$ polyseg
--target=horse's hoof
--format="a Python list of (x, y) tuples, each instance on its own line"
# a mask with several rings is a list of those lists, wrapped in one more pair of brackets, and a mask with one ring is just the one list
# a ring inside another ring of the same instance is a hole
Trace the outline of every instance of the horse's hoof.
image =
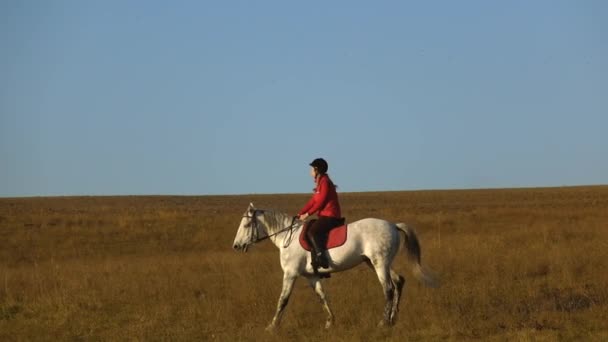
[(276, 325), (272, 324), (268, 325), (265, 329), (265, 331), (269, 332), (273, 332), (276, 331)]
[(330, 329), (332, 327), (333, 323), (334, 322), (328, 321), (327, 321), (325, 325), (325, 329)]
[(382, 328), (386, 327), (390, 327), (391, 325), (391, 323), (386, 321), (387, 320), (382, 320), (378, 323), (378, 327)]

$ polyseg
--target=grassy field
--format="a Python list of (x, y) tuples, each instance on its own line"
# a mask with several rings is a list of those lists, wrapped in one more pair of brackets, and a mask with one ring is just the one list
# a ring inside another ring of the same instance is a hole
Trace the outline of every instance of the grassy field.
[(349, 221), (371, 216), (414, 225), (422, 244), (423, 262), (441, 276), (442, 288), (428, 289), (414, 281), (403, 253), (396, 258), (395, 268), (408, 279), (397, 325), (391, 328), (378, 328), (384, 301), (376, 275), (364, 265), (324, 281), (337, 320), (330, 332), (323, 329), (325, 316), (317, 298), (304, 280), (297, 281), (280, 330), (272, 334), (263, 331), (274, 313), (282, 279), (277, 250), (269, 241), (256, 246), (245, 255), (230, 250), (242, 214), (251, 201), (258, 207), (293, 213), (308, 199), (308, 195), (95, 197), (0, 199), (0, 340), (264, 340), (275, 341), (472, 340), (565, 340), (608, 341), (608, 186), (556, 188), (434, 191), (341, 194), (342, 207)]

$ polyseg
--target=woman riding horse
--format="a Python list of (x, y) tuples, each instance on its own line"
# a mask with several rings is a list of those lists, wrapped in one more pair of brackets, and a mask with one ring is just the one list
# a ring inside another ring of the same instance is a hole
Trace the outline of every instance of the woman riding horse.
[(317, 158), (310, 163), (311, 168), (310, 173), (316, 184), (313, 196), (298, 214), (300, 220), (304, 221), (308, 217), (318, 212), (318, 219), (312, 223), (308, 229), (307, 234), (308, 239), (312, 246), (312, 265), (315, 270), (319, 267), (328, 268), (329, 266), (328, 261), (324, 253), (324, 241), (329, 230), (343, 224), (338, 196), (336, 191), (336, 187), (327, 174), (328, 168), (328, 164), (323, 158)]

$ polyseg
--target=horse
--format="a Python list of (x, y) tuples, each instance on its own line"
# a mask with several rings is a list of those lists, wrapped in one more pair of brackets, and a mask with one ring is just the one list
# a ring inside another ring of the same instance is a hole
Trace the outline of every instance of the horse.
[(266, 329), (271, 331), (278, 327), (292, 291), (295, 280), (300, 276), (305, 277), (318, 296), (327, 315), (325, 326), (326, 330), (332, 326), (334, 318), (321, 283), (321, 277), (326, 276), (330, 273), (346, 271), (364, 262), (375, 271), (384, 293), (385, 301), (383, 316), (379, 326), (390, 326), (395, 323), (405, 282), (405, 278), (391, 269), (392, 262), (400, 247), (400, 233), (403, 233), (408, 255), (415, 278), (428, 287), (437, 287), (438, 283), (434, 275), (421, 266), (421, 248), (417, 237), (413, 229), (403, 223), (392, 223), (381, 219), (367, 218), (348, 224), (348, 238), (343, 245), (326, 251), (329, 261), (329, 268), (318, 270), (323, 273), (315, 272), (311, 265), (311, 256), (298, 242), (292, 243), (294, 236), (299, 236), (304, 223), (287, 214), (268, 210), (256, 209), (251, 202), (241, 219), (233, 244), (233, 250), (246, 252), (251, 245), (269, 239), (280, 249), (280, 262), (283, 272), (283, 283), (281, 292), (273, 319)]

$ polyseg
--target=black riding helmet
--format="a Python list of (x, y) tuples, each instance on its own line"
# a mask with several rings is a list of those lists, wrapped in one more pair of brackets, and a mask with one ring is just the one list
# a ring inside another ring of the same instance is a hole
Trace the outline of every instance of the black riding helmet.
[(320, 174), (324, 174), (327, 173), (328, 169), (328, 163), (322, 158), (318, 158), (314, 160), (309, 164), (309, 165), (317, 169)]

